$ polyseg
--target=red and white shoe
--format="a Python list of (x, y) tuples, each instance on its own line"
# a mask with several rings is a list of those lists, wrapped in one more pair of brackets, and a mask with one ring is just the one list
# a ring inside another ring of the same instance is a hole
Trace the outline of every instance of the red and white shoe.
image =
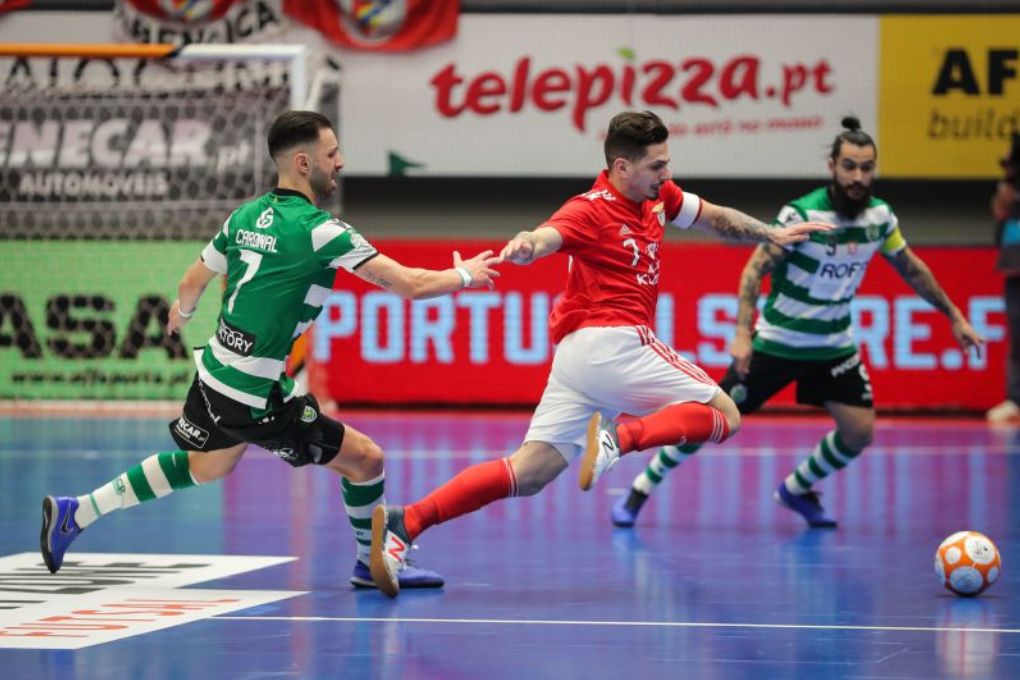
[(601, 413), (597, 412), (592, 417), (588, 426), (586, 450), (583, 455), (579, 471), (579, 486), (581, 490), (586, 491), (590, 489), (603, 473), (615, 466), (618, 462), (622, 454), (616, 434), (614, 421), (604, 418)]
[(404, 510), (402, 506), (393, 506), (379, 505), (374, 510), (372, 516), (372, 537), (369, 568), (373, 581), (378, 589), (391, 598), (396, 597), (401, 589), (399, 575), (405, 564), (412, 545), (404, 525)]

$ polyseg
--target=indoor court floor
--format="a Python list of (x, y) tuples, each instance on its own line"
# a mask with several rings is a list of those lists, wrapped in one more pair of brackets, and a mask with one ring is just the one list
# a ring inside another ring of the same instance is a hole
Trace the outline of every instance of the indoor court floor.
[[(573, 678), (1020, 678), (1020, 430), (994, 429), (977, 420), (881, 419), (874, 446), (846, 470), (820, 484), (824, 504), (841, 521), (838, 530), (808, 530), (800, 518), (773, 503), (771, 492), (831, 426), (821, 418), (751, 416), (734, 440), (704, 450), (673, 473), (653, 496), (634, 530), (616, 529), (609, 523), (610, 506), (648, 459), (640, 454), (625, 459), (588, 494), (577, 490), (576, 464), (538, 496), (507, 500), (426, 532), (413, 559), (447, 578), (443, 590), (403, 591), (396, 600), (348, 585), (355, 551), (335, 475), (316, 468), (293, 469), (261, 450), (251, 450), (230, 478), (107, 516), (81, 534), (59, 575), (49, 575), (38, 554), (41, 498), (46, 494), (74, 495), (90, 491), (157, 450), (173, 449), (164, 417), (90, 415), (73, 417), (4, 415), (0, 417), (0, 674), (4, 680), (111, 678)], [(340, 417), (375, 438), (387, 452), (387, 500), (414, 501), (465, 466), (513, 452), (527, 427), (527, 413), (358, 411)], [(997, 542), (1005, 565), (999, 582), (978, 598), (962, 599), (941, 588), (933, 572), (934, 551), (943, 538), (963, 528), (981, 531)]]

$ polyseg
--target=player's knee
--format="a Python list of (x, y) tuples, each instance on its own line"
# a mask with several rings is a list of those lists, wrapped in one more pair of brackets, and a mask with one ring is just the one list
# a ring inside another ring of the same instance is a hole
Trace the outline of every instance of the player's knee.
[(225, 454), (188, 451), (188, 462), (189, 472), (193, 480), (198, 484), (202, 484), (218, 480), (230, 474), (235, 468), (240, 459), (240, 455), (234, 456)]
[(366, 437), (366, 441), (359, 448), (358, 456), (355, 464), (361, 474), (365, 480), (376, 478), (383, 473), (384, 467), (384, 451), (376, 442)]
[(860, 451), (870, 446), (874, 438), (874, 423), (865, 423), (841, 430), (839, 432), (840, 437), (845, 445), (854, 451)]
[(567, 466), (567, 461), (555, 447), (545, 444), (530, 442), (525, 444), (509, 458), (516, 482), (516, 496), (530, 496), (536, 494), (540, 491), (561, 473)]
[(733, 400), (726, 393), (721, 393), (713, 400), (712, 405), (724, 416), (727, 426), (727, 430), (726, 435), (723, 440), (727, 439), (735, 435), (739, 431), (741, 423), (741, 415), (739, 409)]

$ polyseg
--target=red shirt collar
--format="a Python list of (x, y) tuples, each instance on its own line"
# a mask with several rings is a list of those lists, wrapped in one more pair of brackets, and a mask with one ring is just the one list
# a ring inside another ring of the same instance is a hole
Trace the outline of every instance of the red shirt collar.
[(596, 181), (596, 186), (607, 191), (617, 199), (629, 206), (639, 210), (644, 202), (636, 202), (630, 199), (619, 191), (611, 182), (608, 175), (608, 170), (602, 170)]

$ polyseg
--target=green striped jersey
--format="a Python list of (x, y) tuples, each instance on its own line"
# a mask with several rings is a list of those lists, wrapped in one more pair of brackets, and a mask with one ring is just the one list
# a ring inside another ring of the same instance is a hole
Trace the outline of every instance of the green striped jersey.
[(837, 228), (832, 232), (812, 234), (809, 240), (790, 246), (788, 258), (772, 272), (771, 290), (756, 324), (753, 348), (757, 351), (788, 358), (829, 359), (849, 355), (857, 351), (852, 333), (850, 304), (865, 274), (868, 264), (876, 252), (890, 255), (906, 247), (895, 214), (886, 202), (873, 197), (867, 208), (853, 219), (837, 213), (830, 199), (827, 187), (822, 187), (782, 207), (774, 225), (788, 225), (810, 221), (832, 224)]
[(199, 376), (203, 383), (225, 396), (258, 409), (266, 409), (269, 394), (278, 383), (285, 402), (293, 396), (294, 382), (284, 373), (285, 362), (297, 337), (314, 322), (332, 288), (337, 267), (352, 271), (378, 253), (355, 229), (313, 205), (305, 196), (296, 191), (276, 189), (236, 209), (202, 253), (203, 262), (209, 269), (227, 276), (216, 331), (196, 357)]

